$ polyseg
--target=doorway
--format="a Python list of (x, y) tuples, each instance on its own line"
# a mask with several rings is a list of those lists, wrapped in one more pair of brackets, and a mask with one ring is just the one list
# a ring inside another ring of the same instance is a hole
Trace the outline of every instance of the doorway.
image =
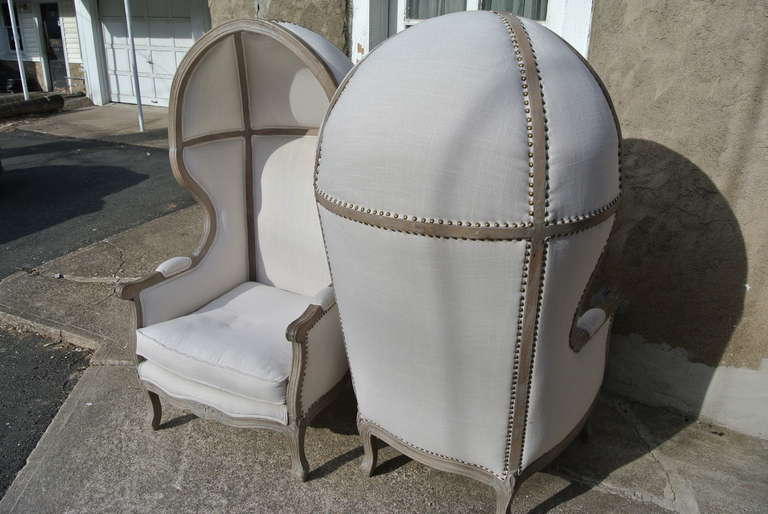
[(40, 3), (42, 24), (43, 42), (50, 79), (50, 90), (64, 90), (68, 89), (67, 69), (64, 52), (64, 45), (60, 23), (59, 10), (58, 3)]

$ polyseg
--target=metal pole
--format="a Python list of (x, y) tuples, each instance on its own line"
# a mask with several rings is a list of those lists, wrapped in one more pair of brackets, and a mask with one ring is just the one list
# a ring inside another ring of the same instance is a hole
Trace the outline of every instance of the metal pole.
[(21, 52), (14, 8), (13, 0), (7, 0), (9, 15), (11, 19), (11, 23), (18, 66), (25, 100), (29, 100), (29, 93), (23, 61)]
[(130, 0), (124, 0), (124, 4), (128, 39), (129, 39), (131, 55), (131, 68), (135, 95), (138, 115), (139, 128), (140, 132), (144, 132), (144, 120), (139, 83), (137, 65), (135, 46), (132, 34), (132, 25), (130, 7)]

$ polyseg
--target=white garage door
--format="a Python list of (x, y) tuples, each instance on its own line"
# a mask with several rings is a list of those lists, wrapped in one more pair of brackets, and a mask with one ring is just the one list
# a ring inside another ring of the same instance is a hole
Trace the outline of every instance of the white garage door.
[[(188, 0), (131, 0), (132, 23), (142, 104), (167, 106), (173, 76), (178, 65), (195, 39), (193, 28), (200, 23), (193, 19), (193, 10)], [(136, 103), (130, 65), (130, 51), (122, 0), (99, 0), (99, 7), (110, 91), (111, 102)]]

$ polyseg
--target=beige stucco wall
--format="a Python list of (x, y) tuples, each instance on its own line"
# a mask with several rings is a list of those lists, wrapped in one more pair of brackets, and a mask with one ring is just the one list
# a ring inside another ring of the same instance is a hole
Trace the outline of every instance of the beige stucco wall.
[(348, 48), (348, 26), (347, 21), (348, 0), (208, 0), (211, 15), (212, 27), (229, 20), (241, 18), (257, 18), (294, 22), (321, 34), (346, 53)]
[[(625, 302), (616, 318), (614, 343), (609, 364), (608, 386), (652, 402), (672, 405), (732, 425), (734, 404), (750, 419), (737, 421), (743, 431), (758, 433), (748, 427), (758, 422), (768, 426), (768, 349), (768, 72), (768, 3), (730, 1), (595, 0), (589, 54), (589, 60), (606, 84), (616, 106), (624, 136), (623, 181), (625, 196), (617, 227), (605, 261), (603, 282), (621, 290)], [(760, 417), (747, 413), (750, 409), (761, 411)]]

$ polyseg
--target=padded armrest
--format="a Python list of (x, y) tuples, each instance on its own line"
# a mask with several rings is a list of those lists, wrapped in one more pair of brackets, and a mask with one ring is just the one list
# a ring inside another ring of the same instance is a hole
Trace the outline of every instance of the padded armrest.
[(312, 328), (322, 317), (323, 315), (335, 305), (335, 296), (333, 286), (329, 286), (322, 289), (314, 296), (313, 301), (302, 314), (287, 327), (286, 334), (287, 340), (294, 343), (305, 344)]
[(187, 270), (192, 266), (192, 259), (189, 257), (183, 256), (185, 257), (173, 257), (165, 261), (158, 265), (155, 271), (159, 272), (166, 278), (167, 278)]
[(569, 343), (574, 352), (579, 352), (595, 335), (605, 324), (610, 322), (618, 306), (618, 302), (616, 298), (608, 295), (606, 299), (601, 305), (589, 309), (581, 314), (575, 321), (571, 331)]
[(312, 304), (315, 305), (319, 305), (323, 311), (328, 311), (336, 302), (334, 290), (333, 286), (327, 286), (319, 291), (314, 297)]

